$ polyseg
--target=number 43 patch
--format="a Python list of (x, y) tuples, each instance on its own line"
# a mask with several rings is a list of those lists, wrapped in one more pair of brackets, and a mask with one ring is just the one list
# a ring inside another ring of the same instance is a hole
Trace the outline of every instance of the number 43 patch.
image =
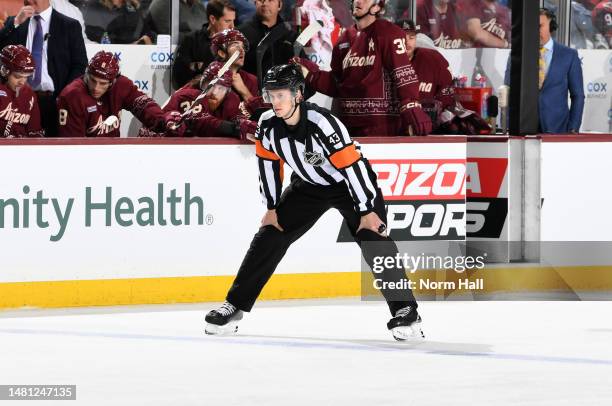
[(334, 132), (334, 133), (327, 135), (329, 143), (332, 144), (336, 144), (340, 142), (340, 138), (338, 134)]

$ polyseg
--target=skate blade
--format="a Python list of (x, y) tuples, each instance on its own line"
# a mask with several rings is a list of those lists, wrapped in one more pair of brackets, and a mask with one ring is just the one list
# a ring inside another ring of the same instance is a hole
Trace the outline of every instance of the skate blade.
[(426, 338), (422, 330), (419, 322), (415, 322), (410, 326), (404, 326), (393, 328), (391, 331), (393, 336), (395, 340), (400, 341), (422, 341)]
[(231, 322), (226, 325), (221, 326), (209, 323), (206, 324), (205, 330), (205, 334), (210, 335), (215, 335), (228, 336), (235, 335), (238, 330), (238, 322)]

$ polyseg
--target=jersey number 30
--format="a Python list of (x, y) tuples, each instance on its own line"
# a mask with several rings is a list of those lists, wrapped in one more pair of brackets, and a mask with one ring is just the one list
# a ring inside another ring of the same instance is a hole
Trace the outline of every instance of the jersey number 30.
[(397, 54), (400, 54), (407, 53), (405, 38), (398, 38), (393, 41), (397, 48), (396, 51)]

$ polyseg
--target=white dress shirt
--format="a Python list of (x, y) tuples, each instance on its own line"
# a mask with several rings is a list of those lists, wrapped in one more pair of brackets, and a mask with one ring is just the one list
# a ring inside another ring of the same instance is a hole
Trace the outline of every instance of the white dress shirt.
[(545, 74), (547, 75), (552, 60), (554, 47), (554, 42), (552, 38), (550, 38), (548, 42), (542, 47), (546, 49), (546, 53), (544, 54), (545, 68)]
[[(54, 84), (48, 72), (47, 65), (48, 64), (47, 51), (49, 38), (48, 34), (49, 30), (52, 11), (52, 7), (49, 7), (39, 14), (41, 18), (40, 22), (42, 27), (43, 33), (42, 69), (41, 82), (40, 86), (34, 89), (36, 91), (54, 91)], [(32, 48), (34, 36), (36, 29), (36, 20), (34, 16), (30, 18), (26, 46), (32, 53)]]

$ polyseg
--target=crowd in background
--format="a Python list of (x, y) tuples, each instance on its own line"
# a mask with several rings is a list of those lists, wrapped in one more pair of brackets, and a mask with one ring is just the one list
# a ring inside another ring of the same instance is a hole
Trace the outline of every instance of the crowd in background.
[[(259, 79), (271, 66), (287, 62), (293, 55), (293, 44), (299, 32), (311, 21), (317, 20), (323, 24), (323, 30), (309, 43), (315, 52), (309, 56), (319, 65), (329, 65), (333, 48), (341, 34), (354, 23), (348, 1), (339, 0), (179, 0), (179, 41), (172, 70), (172, 79), (175, 90), (185, 86), (199, 87), (193, 84), (219, 56), (211, 51), (211, 39), (219, 32), (235, 28), (246, 36), (244, 61), (239, 68)], [(43, 66), (43, 82), (33, 88), (39, 98), (47, 98), (46, 107), (41, 106), (43, 127), (48, 127), (47, 135), (57, 135), (57, 129), (45, 122), (45, 117), (57, 117), (55, 103), (63, 88), (71, 81), (84, 74), (87, 61), (79, 44), (89, 43), (132, 44), (155, 44), (158, 35), (170, 34), (171, 0), (25, 0), (31, 3), (49, 1), (53, 9), (78, 21), (82, 31), (82, 41), (75, 45), (74, 34), (70, 40), (69, 52), (62, 62), (70, 65), (62, 79), (54, 66)], [(416, 0), (416, 21), (419, 32), (427, 36), (436, 47), (453, 49), (480, 47), (506, 48), (510, 46), (511, 22), (510, 0)], [(608, 48), (612, 43), (612, 2), (597, 0), (571, 1), (574, 14), (572, 29), (572, 43), (579, 48)], [(0, 36), (0, 46), (15, 40), (19, 20), (23, 20), (23, 1), (4, 0), (0, 12), (0, 28), (4, 34), (15, 30), (10, 40)], [(380, 1), (384, 6), (383, 19), (403, 21), (410, 17), (411, 11), (407, 0)], [(275, 27), (279, 28), (280, 35), (258, 62), (255, 46)], [(231, 87), (245, 103), (260, 94), (254, 91), (246, 93), (240, 76), (235, 72)], [(555, 1), (546, 0), (551, 10), (556, 10)], [(31, 35), (26, 39), (30, 50), (33, 40)], [(45, 31), (45, 52), (50, 31)], [(21, 41), (26, 45), (25, 33), (21, 33)], [(50, 38), (49, 46), (58, 39)], [(3, 27), (8, 22), (15, 27)], [(45, 87), (45, 77), (51, 85)]]
[[(170, 0), (53, 0), (52, 5), (61, 12), (82, 22), (86, 42), (126, 44), (155, 44), (157, 34), (170, 34)], [(511, 0), (417, 0), (417, 22), (425, 33), (441, 48), (498, 47), (503, 46), (503, 42), (488, 41), (476, 24), (487, 29), (494, 29), (499, 37), (503, 31), (507, 41), (509, 34)], [(571, 0), (571, 46), (580, 49), (606, 49), (612, 47), (612, 3), (608, 0)], [(331, 33), (353, 24), (348, 0), (285, 0), (280, 15), (296, 29), (300, 19), (316, 16), (325, 23), (325, 29)], [(179, 0), (179, 41), (203, 27), (207, 22), (207, 0)], [(385, 18), (393, 21), (411, 18), (408, 0), (392, 0), (385, 3)], [(255, 13), (254, 0), (231, 0), (236, 13), (234, 25), (238, 26), (252, 19)], [(7, 16), (15, 14), (23, 4), (23, 0), (3, 0), (0, 10), (0, 25)], [(556, 12), (558, 1), (544, 0), (544, 6)], [(480, 5), (485, 2), (491, 11), (483, 14)], [(302, 15), (296, 19), (299, 8)]]

